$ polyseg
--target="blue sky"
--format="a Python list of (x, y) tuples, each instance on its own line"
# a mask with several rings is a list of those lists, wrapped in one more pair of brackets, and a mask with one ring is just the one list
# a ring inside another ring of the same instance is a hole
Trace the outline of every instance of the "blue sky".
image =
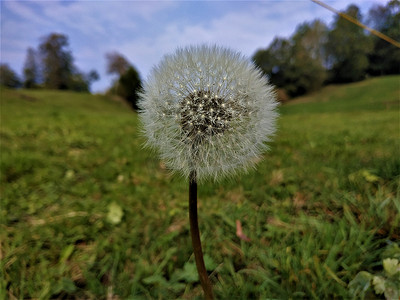
[[(69, 37), (70, 48), (75, 59), (75, 65), (82, 71), (87, 72), (92, 69), (96, 69), (102, 78), (91, 86), (94, 92), (101, 92), (110, 86), (113, 77), (106, 74), (105, 52), (116, 51), (122, 53), (138, 70), (142, 78), (146, 78), (153, 65), (159, 61), (163, 55), (172, 52), (178, 47), (193, 44), (216, 44), (229, 47), (251, 57), (257, 49), (266, 48), (275, 36), (289, 37), (300, 23), (318, 18), (329, 24), (333, 21), (334, 16), (331, 12), (308, 0), (224, 1), (115, 1), (108, 0), (87, 1), (60, 1), (56, 0), (38, 1), (1, 1), (1, 62), (9, 64), (17, 73), (21, 74), (28, 47), (37, 47), (41, 37), (53, 32), (62, 33)], [(358, 5), (364, 16), (374, 4), (387, 4), (386, 0), (337, 0), (331, 1), (323, 1), (338, 10), (343, 10), (351, 3)]]

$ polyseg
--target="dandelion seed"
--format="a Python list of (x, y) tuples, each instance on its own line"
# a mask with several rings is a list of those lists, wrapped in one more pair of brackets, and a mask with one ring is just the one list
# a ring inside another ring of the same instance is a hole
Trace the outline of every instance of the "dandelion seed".
[[(178, 49), (173, 55), (167, 55), (153, 70), (147, 82), (145, 82), (140, 104), (141, 110), (140, 115), (148, 145), (157, 149), (168, 167), (179, 172), (188, 178), (191, 172), (195, 172), (199, 180), (210, 178), (218, 179), (252, 167), (261, 155), (267, 148), (266, 144), (275, 131), (276, 109), (277, 104), (274, 91), (268, 81), (252, 63), (236, 52), (220, 47), (197, 46)], [(173, 85), (181, 87), (179, 91), (169, 90), (168, 87), (172, 77), (176, 81)], [(173, 104), (166, 107), (160, 105), (160, 101)], [(158, 117), (161, 110), (168, 114), (162, 114), (163, 118)], [(180, 77), (176, 74), (188, 74), (189, 76)], [(200, 76), (207, 78), (206, 82), (200, 80)]]

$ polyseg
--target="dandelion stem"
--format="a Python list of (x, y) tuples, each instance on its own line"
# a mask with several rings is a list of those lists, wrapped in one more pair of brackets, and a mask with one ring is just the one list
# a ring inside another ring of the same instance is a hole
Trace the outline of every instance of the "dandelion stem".
[(204, 262), (202, 248), (201, 244), (198, 224), (197, 207), (197, 187), (196, 172), (192, 170), (189, 177), (189, 209), (190, 227), (192, 242), (197, 269), (202, 287), (205, 295), (205, 299), (209, 300), (214, 299), (213, 293), (212, 286), (207, 273)]

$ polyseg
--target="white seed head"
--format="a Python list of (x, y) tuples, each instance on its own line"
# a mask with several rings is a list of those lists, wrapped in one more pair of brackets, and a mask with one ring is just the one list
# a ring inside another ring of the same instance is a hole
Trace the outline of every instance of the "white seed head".
[[(253, 166), (257, 160), (267, 148), (266, 143), (275, 132), (276, 110), (277, 103), (273, 88), (259, 70), (239, 53), (217, 46), (194, 46), (178, 49), (173, 55), (166, 55), (158, 65), (154, 67), (148, 79), (144, 84), (139, 105), (141, 109), (140, 117), (143, 127), (143, 132), (147, 140), (147, 145), (158, 150), (161, 157), (169, 168), (178, 171), (186, 177), (194, 171), (200, 181), (207, 178), (218, 179)], [(172, 78), (176, 81), (171, 84), (178, 88), (170, 88)], [(172, 105), (159, 105), (166, 102)]]

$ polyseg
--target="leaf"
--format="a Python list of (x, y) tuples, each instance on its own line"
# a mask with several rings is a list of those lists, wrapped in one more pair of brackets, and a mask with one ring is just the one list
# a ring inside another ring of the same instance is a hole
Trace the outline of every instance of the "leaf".
[(52, 288), (52, 294), (58, 294), (62, 292), (71, 293), (75, 292), (77, 288), (74, 283), (70, 278), (62, 277), (61, 280), (56, 283)]
[(361, 173), (365, 180), (371, 183), (378, 182), (380, 178), (377, 176), (371, 173), (370, 171), (366, 170), (362, 170)]
[(372, 172), (366, 169), (362, 169), (358, 171), (350, 174), (348, 177), (350, 181), (356, 182), (364, 179), (366, 181), (370, 183), (375, 183), (380, 181), (380, 178), (372, 173)]
[(377, 294), (381, 294), (385, 292), (385, 279), (383, 277), (379, 276), (374, 276), (372, 281), (374, 286), (375, 293)]
[(117, 181), (121, 183), (122, 182), (124, 181), (124, 175), (120, 174), (119, 176), (118, 174)]
[(71, 179), (74, 178), (75, 174), (74, 170), (67, 170), (65, 174), (65, 178), (67, 179)]
[(185, 281), (190, 282), (195, 282), (199, 280), (198, 275), (197, 269), (195, 264), (187, 262), (188, 263), (185, 263), (183, 271), (185, 277)]
[(386, 299), (399, 299), (400, 295), (400, 293), (399, 282), (393, 282), (388, 280), (388, 281), (385, 282), (385, 289), (384, 294)]
[(399, 260), (400, 262), (400, 248), (398, 244), (394, 243), (392, 243), (386, 248), (382, 255), (383, 255), (384, 258), (395, 258)]
[(183, 280), (189, 283), (193, 282), (197, 282), (199, 280), (196, 266), (194, 263), (186, 262), (183, 268), (183, 270), (178, 270), (174, 273), (175, 277), (174, 275), (176, 281)]
[(400, 264), (398, 260), (397, 259), (387, 258), (383, 260), (383, 266), (385, 271), (389, 276), (393, 276), (396, 273), (400, 271)]
[(205, 267), (207, 271), (211, 271), (216, 270), (214, 269), (218, 266), (217, 265), (213, 259), (208, 255), (206, 255), (208, 254), (204, 255), (204, 259)]
[(367, 291), (371, 284), (372, 275), (369, 273), (365, 271), (360, 271), (349, 284), (349, 288), (350, 292), (354, 297), (357, 296), (362, 295)]
[(106, 218), (108, 222), (115, 225), (120, 223), (123, 216), (123, 211), (122, 209), (117, 203), (113, 202), (108, 206), (108, 211), (107, 218)]
[(153, 275), (143, 279), (143, 281), (144, 283), (149, 285), (152, 284), (158, 284), (162, 286), (166, 285), (167, 283), (166, 279), (160, 275)]
[(64, 263), (70, 256), (72, 253), (74, 249), (74, 245), (69, 245), (63, 249), (60, 256), (60, 262)]

